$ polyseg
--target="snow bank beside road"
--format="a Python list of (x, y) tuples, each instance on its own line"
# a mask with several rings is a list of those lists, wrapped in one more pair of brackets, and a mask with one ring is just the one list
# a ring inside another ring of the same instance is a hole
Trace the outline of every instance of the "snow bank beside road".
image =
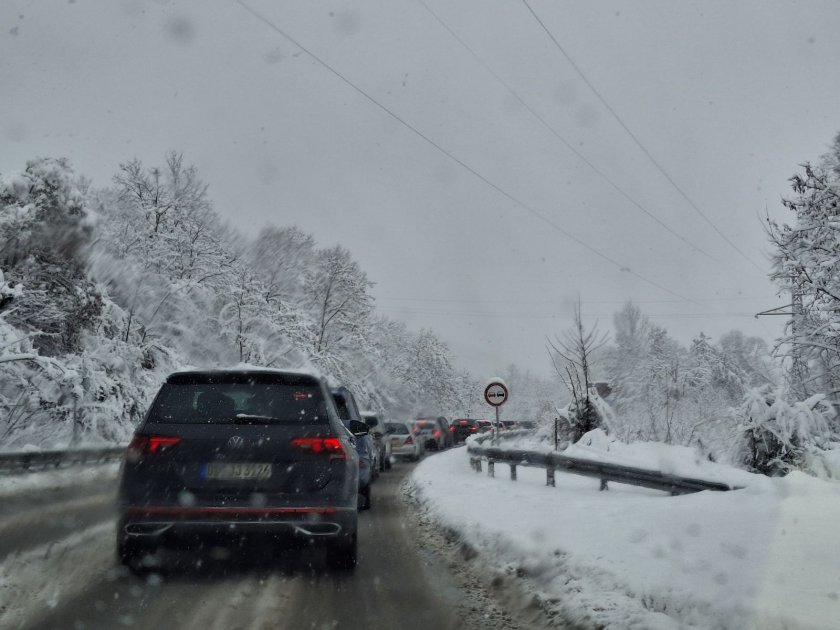
[(519, 572), (565, 619), (587, 627), (632, 628), (836, 628), (840, 614), (840, 546), (836, 542), (836, 527), (840, 519), (840, 485), (795, 473), (784, 479), (755, 477), (747, 489), (725, 493), (709, 492), (673, 497), (660, 492), (616, 484), (607, 492), (598, 492), (598, 480), (557, 473), (557, 488), (546, 487), (544, 470), (519, 468), (519, 482), (509, 481), (506, 466), (497, 466), (497, 478), (472, 472), (465, 449), (456, 449), (425, 459), (412, 473), (411, 490), (435, 520), (459, 533), (489, 561), (506, 570)]
[(8, 498), (13, 496), (46, 490), (54, 490), (98, 482), (105, 484), (113, 484), (119, 474), (120, 462), (111, 463), (90, 465), (80, 465), (60, 469), (18, 474), (0, 475), (0, 499)]

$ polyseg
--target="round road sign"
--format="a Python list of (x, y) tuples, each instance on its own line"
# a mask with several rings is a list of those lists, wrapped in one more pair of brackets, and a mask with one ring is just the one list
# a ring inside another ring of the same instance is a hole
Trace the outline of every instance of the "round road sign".
[(486, 386), (484, 393), (485, 400), (490, 406), (498, 407), (504, 404), (508, 398), (508, 391), (505, 385), (500, 382), (492, 382)]

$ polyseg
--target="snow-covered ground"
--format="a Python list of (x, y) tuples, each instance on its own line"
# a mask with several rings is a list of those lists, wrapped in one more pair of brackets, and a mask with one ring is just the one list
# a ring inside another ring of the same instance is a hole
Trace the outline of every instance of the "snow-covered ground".
[(670, 472), (737, 483), (745, 489), (722, 493), (706, 492), (675, 497), (656, 491), (610, 483), (610, 491), (598, 492), (599, 481), (557, 472), (555, 488), (546, 487), (544, 470), (518, 468), (518, 482), (510, 481), (506, 466), (497, 465), (495, 479), (472, 471), (466, 449), (456, 449), (425, 459), (413, 472), (409, 488), (433, 519), (455, 532), (500, 570), (518, 573), (564, 620), (588, 627), (655, 629), (662, 628), (840, 628), (840, 547), (836, 535), (840, 516), (840, 484), (794, 473), (783, 479), (769, 479), (696, 459), (691, 450), (654, 445), (612, 445), (596, 444), (576, 448), (575, 454), (648, 467), (664, 466)]

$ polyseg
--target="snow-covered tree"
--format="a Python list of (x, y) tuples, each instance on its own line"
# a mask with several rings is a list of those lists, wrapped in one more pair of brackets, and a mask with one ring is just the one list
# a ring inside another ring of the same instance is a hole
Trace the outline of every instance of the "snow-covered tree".
[(571, 399), (565, 419), (568, 423), (569, 440), (576, 442), (585, 434), (597, 428), (609, 429), (603, 423), (604, 419), (600, 413), (594, 399), (597, 394), (594, 389), (594, 380), (592, 376), (592, 365), (593, 355), (607, 342), (607, 335), (599, 332), (596, 325), (587, 330), (582, 318), (580, 302), (577, 302), (572, 326), (553, 341), (549, 340), (549, 353), (556, 372), (571, 394)]
[(94, 276), (107, 284), (111, 293), (129, 313), (123, 338), (127, 341), (135, 334), (143, 341), (162, 339), (182, 345), (184, 350), (210, 356), (217, 350), (204, 351), (209, 340), (218, 337), (217, 314), (222, 307), (217, 298), (225, 294), (225, 288), (236, 283), (236, 264), (238, 256), (233, 246), (232, 237), (222, 225), (207, 196), (207, 187), (200, 179), (194, 167), (184, 165), (182, 155), (172, 152), (167, 155), (165, 168), (147, 167), (137, 160), (121, 164), (114, 181), (117, 189), (100, 194), (98, 202), (102, 225), (93, 270)]
[(768, 232), (773, 248), (774, 277), (781, 290), (793, 296), (793, 315), (788, 323), (787, 333), (781, 342), (778, 350), (788, 358), (791, 394), (801, 399), (814, 392), (824, 393), (835, 401), (840, 388), (840, 267), (840, 133), (825, 156), (816, 164), (804, 163), (802, 171), (791, 178), (793, 196), (782, 201), (791, 214), (790, 224), (769, 220)]
[(38, 350), (50, 356), (79, 349), (81, 331), (95, 321), (101, 311), (101, 298), (86, 275), (86, 253), (91, 240), (92, 224), (84, 198), (79, 188), (81, 182), (66, 160), (43, 158), (28, 162), (23, 172), (1, 176), (0, 181), (0, 266), (4, 271), (6, 283), (26, 288), (24, 292), (16, 295), (6, 290), (0, 302), (0, 313), (10, 324), (28, 332)]
[(822, 395), (816, 395), (806, 400), (792, 403), (785, 402), (783, 391), (769, 386), (751, 389), (734, 414), (738, 431), (733, 454), (733, 462), (752, 471), (769, 475), (785, 474), (791, 470), (803, 468), (807, 453), (824, 445), (830, 436), (829, 421), (834, 415), (834, 411)]
[(771, 350), (766, 341), (759, 337), (752, 336), (748, 337), (738, 330), (733, 330), (720, 336), (718, 346), (729, 362), (736, 366), (745, 377), (745, 386), (758, 387), (779, 382), (779, 376), (777, 367), (771, 359)]
[(373, 299), (369, 292), (373, 284), (347, 250), (339, 245), (328, 249), (318, 251), (311, 269), (306, 274), (304, 290), (305, 303), (314, 318), (314, 352), (323, 353), (343, 344), (351, 344), (358, 341), (373, 311)]
[(303, 296), (306, 273), (315, 266), (316, 258), (316, 247), (314, 238), (297, 227), (271, 227), (263, 228), (253, 242), (247, 242), (243, 257), (265, 286), (265, 299), (269, 304), (279, 300), (287, 302), (300, 300)]
[(617, 438), (624, 440), (646, 440), (697, 446), (707, 455), (721, 458), (729, 452), (734, 429), (730, 409), (741, 402), (747, 388), (770, 383), (774, 375), (767, 346), (761, 339), (745, 337), (740, 331), (730, 331), (717, 343), (703, 333), (697, 335), (688, 349), (681, 347), (662, 327), (652, 323), (635, 305), (628, 304), (614, 316), (615, 344), (607, 349), (604, 363), (612, 391), (608, 399), (616, 413), (611, 427)]

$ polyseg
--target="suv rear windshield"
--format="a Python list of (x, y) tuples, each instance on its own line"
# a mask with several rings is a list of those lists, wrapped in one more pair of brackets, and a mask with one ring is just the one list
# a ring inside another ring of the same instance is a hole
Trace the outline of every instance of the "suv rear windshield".
[(312, 384), (296, 384), (267, 381), (263, 379), (221, 381), (214, 378), (211, 382), (169, 382), (163, 385), (150, 410), (146, 421), (150, 423), (222, 423), (265, 424), (286, 423), (328, 423), (327, 409), (320, 386)]
[(389, 434), (395, 434), (400, 435), (409, 433), (409, 429), (406, 425), (399, 423), (385, 423), (386, 432)]

